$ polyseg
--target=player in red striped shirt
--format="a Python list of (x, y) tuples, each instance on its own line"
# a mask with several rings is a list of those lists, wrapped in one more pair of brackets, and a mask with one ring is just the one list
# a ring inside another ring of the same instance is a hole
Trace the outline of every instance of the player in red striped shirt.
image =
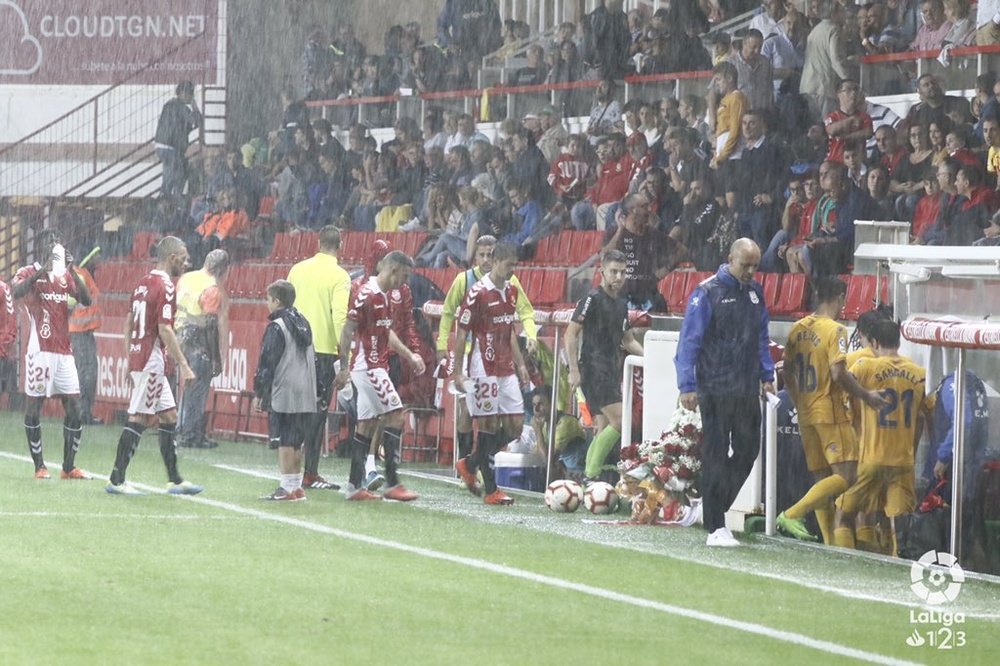
[(127, 422), (119, 439), (115, 461), (106, 490), (109, 494), (140, 495), (145, 493), (125, 483), (125, 473), (147, 423), (154, 415), (157, 419), (160, 450), (169, 478), (167, 491), (172, 494), (196, 494), (202, 491), (201, 487), (183, 479), (178, 472), (174, 437), (177, 419), (176, 403), (165, 372), (165, 351), (171, 355), (179, 367), (182, 380), (186, 382), (195, 377), (181, 350), (173, 329), (176, 301), (174, 280), (180, 277), (189, 263), (187, 247), (179, 238), (168, 236), (160, 240), (156, 247), (157, 267), (141, 279), (132, 294), (129, 315), (126, 320), (125, 335), (130, 374), (131, 394)]
[(59, 396), (64, 410), (64, 452), (61, 479), (87, 479), (92, 478), (73, 464), (79, 447), (82, 431), (79, 404), (79, 381), (70, 341), (69, 326), (69, 297), (74, 298), (85, 307), (91, 304), (90, 294), (82, 279), (72, 268), (73, 258), (62, 248), (58, 234), (50, 230), (39, 232), (35, 242), (35, 257), (46, 261), (44, 266), (37, 262), (19, 269), (13, 278), (12, 293), (15, 299), (21, 298), (29, 318), (29, 336), (25, 360), (25, 391), (27, 406), (24, 425), (30, 451), (35, 467), (35, 479), (51, 478), (43, 459), (40, 414), (45, 398)]
[(352, 300), (346, 323), (341, 333), (340, 348), (341, 369), (336, 378), (337, 389), (343, 389), (351, 380), (357, 396), (357, 426), (350, 446), (351, 458), (348, 499), (354, 501), (380, 498), (363, 486), (365, 461), (378, 421), (382, 422), (386, 465), (386, 478), (390, 486), (382, 497), (399, 501), (411, 501), (418, 497), (399, 483), (397, 470), (400, 459), (401, 433), (403, 424), (402, 403), (388, 372), (390, 350), (407, 359), (418, 375), (425, 371), (424, 363), (420, 356), (406, 347), (393, 330), (392, 308), (389, 294), (407, 281), (414, 265), (412, 259), (402, 252), (394, 251), (382, 258), (377, 276), (372, 276)]
[(460, 330), (459, 341), (465, 340), (465, 332), (472, 335), (472, 348), (467, 369), (465, 363), (465, 344), (456, 344), (457, 385), (465, 390), (468, 409), (478, 426), (477, 445), (473, 453), (459, 461), (456, 468), (464, 479), (477, 467), (482, 473), (486, 495), (483, 500), (488, 504), (512, 504), (513, 500), (495, 486), (494, 457), (505, 442), (520, 435), (523, 422), (524, 406), (520, 385), (528, 381), (527, 372), (518, 345), (514, 322), (518, 320), (516, 309), (518, 290), (510, 281), (517, 261), (517, 248), (508, 244), (499, 244), (494, 251), (491, 271), (469, 290), (458, 316)]

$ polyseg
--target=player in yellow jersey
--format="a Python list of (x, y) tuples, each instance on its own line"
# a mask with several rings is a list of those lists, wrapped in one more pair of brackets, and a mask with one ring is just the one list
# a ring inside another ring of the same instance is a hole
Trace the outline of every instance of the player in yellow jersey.
[[(892, 319), (892, 306), (884, 304), (876, 308), (861, 314), (856, 323), (855, 330), (851, 338), (851, 347), (859, 343), (861, 347), (846, 354), (846, 367), (850, 370), (860, 359), (871, 359), (875, 357), (872, 347), (872, 326), (879, 321)], [(888, 535), (890, 531), (887, 519), (880, 511), (873, 514), (865, 513), (858, 514), (855, 519), (856, 547), (862, 551), (887, 553), (891, 548)], [(863, 404), (853, 398), (849, 403), (851, 422), (858, 441), (862, 441), (862, 421)], [(884, 540), (878, 537), (883, 534)]]
[(778, 516), (778, 528), (794, 537), (806, 540), (815, 540), (802, 521), (810, 511), (815, 511), (825, 543), (853, 547), (853, 530), (839, 514), (835, 516), (832, 501), (854, 483), (858, 458), (857, 443), (847, 409), (847, 395), (853, 396), (875, 405), (882, 404), (878, 393), (863, 390), (846, 369), (847, 330), (835, 320), (845, 303), (846, 286), (842, 280), (831, 277), (817, 279), (814, 284), (816, 312), (793, 324), (784, 353), (784, 375), (786, 387), (797, 409), (800, 431), (807, 465), (816, 482), (802, 499)]
[(861, 443), (857, 482), (842, 496), (843, 510), (847, 512), (884, 510), (890, 521), (895, 552), (895, 517), (912, 512), (916, 504), (914, 485), (914, 457), (924, 421), (933, 410), (933, 397), (926, 394), (926, 373), (924, 369), (898, 353), (900, 339), (899, 324), (886, 320), (874, 323), (872, 334), (872, 347), (876, 358), (859, 360), (850, 370), (865, 389), (879, 392), (887, 401), (881, 408), (864, 407), (863, 412), (863, 438)]

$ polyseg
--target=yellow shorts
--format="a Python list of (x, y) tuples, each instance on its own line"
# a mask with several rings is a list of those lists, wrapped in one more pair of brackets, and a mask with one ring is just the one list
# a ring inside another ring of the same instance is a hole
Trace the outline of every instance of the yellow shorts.
[(859, 465), (857, 482), (841, 496), (843, 510), (850, 513), (861, 511), (867, 513), (882, 509), (889, 518), (913, 512), (916, 506), (914, 483), (914, 467), (887, 466), (867, 463)]
[(808, 469), (813, 472), (829, 468), (833, 464), (858, 461), (858, 448), (856, 435), (850, 423), (805, 425), (800, 423), (800, 433)]

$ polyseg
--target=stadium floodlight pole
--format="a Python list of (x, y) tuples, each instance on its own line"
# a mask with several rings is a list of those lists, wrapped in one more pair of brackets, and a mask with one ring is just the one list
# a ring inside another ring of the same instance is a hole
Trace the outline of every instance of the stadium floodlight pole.
[[(547, 435), (547, 441), (546, 486), (553, 481), (551, 479), (554, 455), (557, 408), (558, 389), (560, 384), (560, 352), (561, 348), (560, 339), (560, 326), (554, 326), (555, 331), (554, 344), (554, 353), (553, 374), (551, 387), (549, 431)], [(573, 396), (568, 394), (567, 401), (572, 400)]]
[(965, 374), (966, 360), (965, 350), (959, 347), (953, 387), (954, 391), (954, 411), (953, 422), (954, 426), (952, 455), (951, 520), (950, 545), (951, 553), (958, 561), (962, 560), (961, 546), (962, 524), (962, 500), (964, 489), (963, 485), (964, 481), (963, 475), (965, 436), (965, 408), (966, 396), (965, 392), (966, 380)]

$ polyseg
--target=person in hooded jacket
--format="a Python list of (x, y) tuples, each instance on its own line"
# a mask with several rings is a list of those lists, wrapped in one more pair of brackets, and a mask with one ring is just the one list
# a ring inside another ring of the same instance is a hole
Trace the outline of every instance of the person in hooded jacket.
[(255, 409), (269, 412), (269, 437), (277, 442), (281, 479), (279, 487), (261, 499), (279, 501), (298, 501), (307, 499), (302, 487), (303, 475), (303, 456), (302, 449), (307, 433), (304, 425), (310, 421), (302, 415), (316, 413), (316, 380), (315, 357), (311, 328), (308, 321), (294, 306), (296, 292), (293, 284), (285, 280), (278, 280), (267, 287), (267, 305), (270, 312), (262, 341), (260, 356), (254, 380)]

